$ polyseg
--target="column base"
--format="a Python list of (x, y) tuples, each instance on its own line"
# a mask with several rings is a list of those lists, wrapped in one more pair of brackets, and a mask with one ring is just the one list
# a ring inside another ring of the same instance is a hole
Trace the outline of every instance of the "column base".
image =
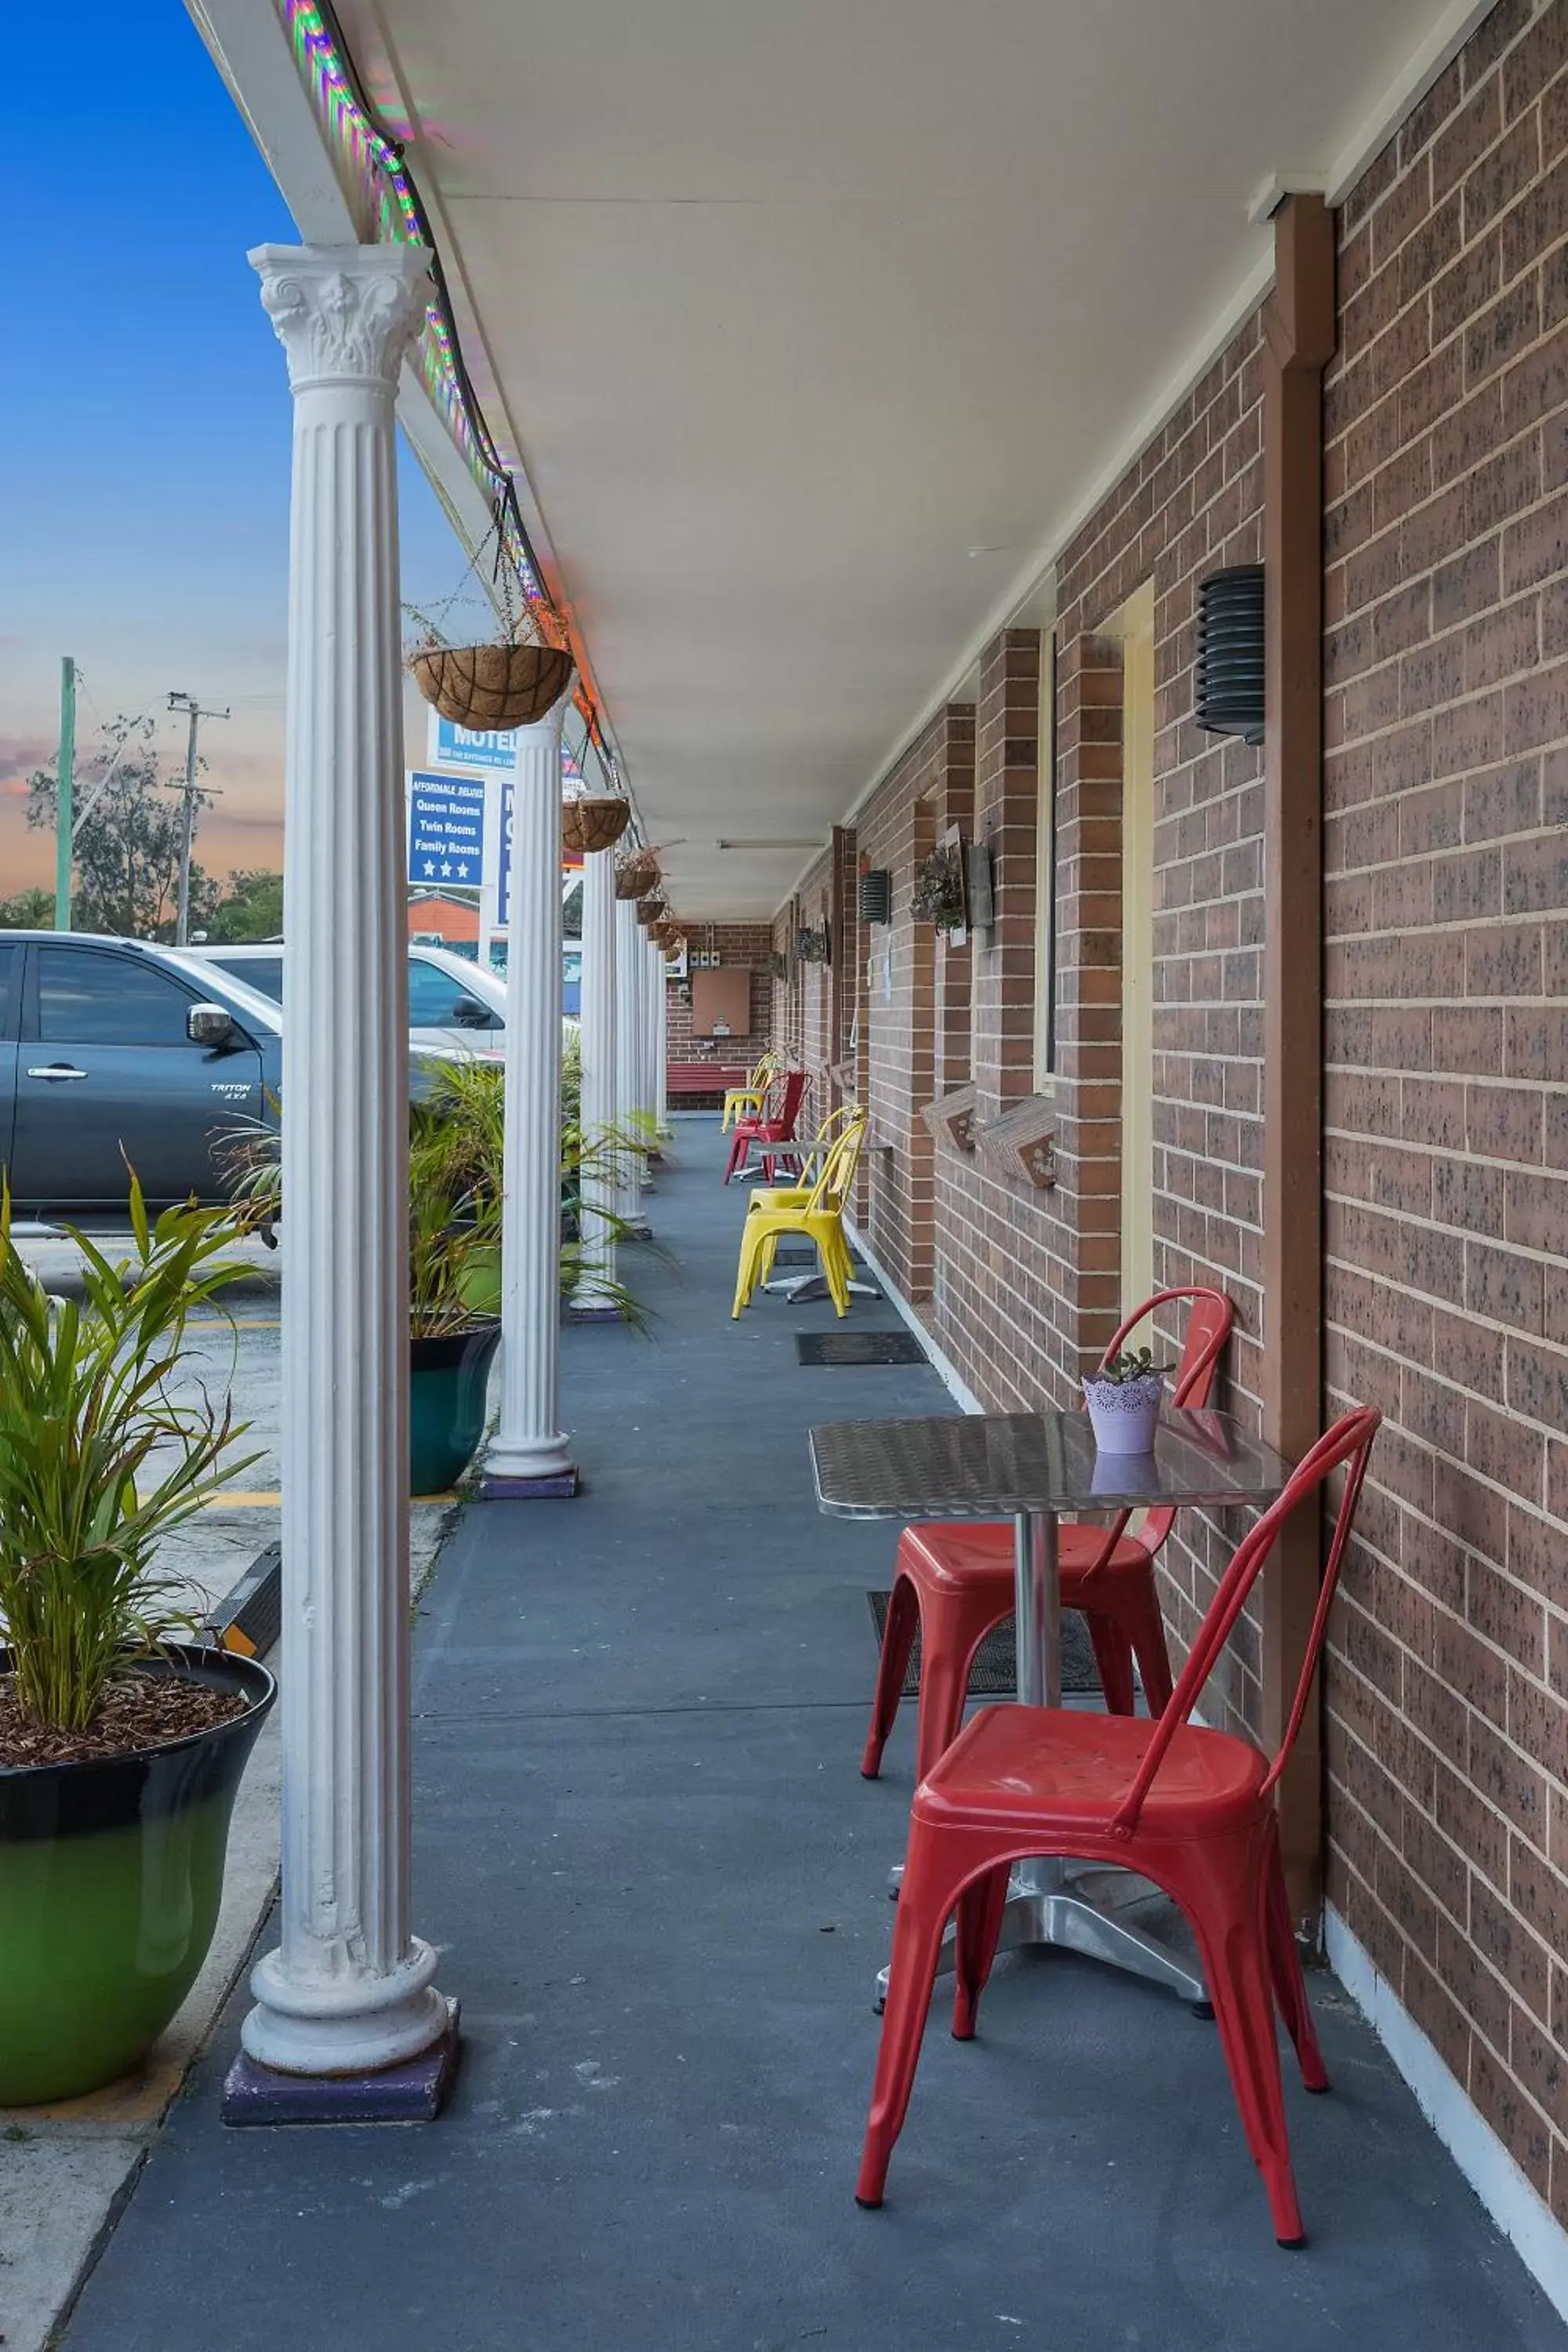
[(434, 2120), (441, 2111), (457, 2074), (460, 2049), (458, 2001), (447, 1999), (447, 2027), (433, 2043), (415, 2056), (387, 2068), (350, 2076), (291, 2075), (261, 2064), (242, 2050), (225, 2079), (220, 2112), (222, 2123), (235, 2127), (319, 2124), (412, 2123)]
[(502, 1471), (481, 1473), (480, 1497), (484, 1501), (574, 1497), (579, 1490), (579, 1476), (575, 1465), (560, 1472), (536, 1475), (515, 1475)]
[(607, 1304), (594, 1304), (577, 1305), (569, 1303), (563, 1311), (567, 1321), (574, 1324), (618, 1322), (623, 1319), (620, 1307)]

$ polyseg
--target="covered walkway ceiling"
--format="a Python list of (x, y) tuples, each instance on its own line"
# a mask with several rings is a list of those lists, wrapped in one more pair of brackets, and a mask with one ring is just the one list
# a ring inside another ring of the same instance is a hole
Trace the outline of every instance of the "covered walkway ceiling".
[(1268, 179), (1334, 189), (1359, 165), (1390, 112), (1452, 47), (1469, 14), (1415, 0), (584, 0), (538, 9), (494, 0), (347, 0), (338, 15), (363, 79), (407, 149), (437, 227), (472, 375), (502, 451), (526, 473), (652, 838), (668, 842), (673, 899), (683, 916), (771, 914), (820, 841), (1028, 591), (1074, 517), (1202, 361), (1218, 326), (1262, 291), (1271, 240), (1247, 213)]

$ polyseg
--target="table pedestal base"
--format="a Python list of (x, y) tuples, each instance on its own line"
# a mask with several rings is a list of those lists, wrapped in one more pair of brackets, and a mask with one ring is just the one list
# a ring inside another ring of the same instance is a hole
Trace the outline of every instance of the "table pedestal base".
[[(1042, 1859), (1019, 1867), (1013, 1878), (998, 1938), (997, 1951), (1052, 1948), (1071, 1950), (1160, 1985), (1207, 2013), (1206, 1986), (1173, 1951), (1120, 1915), (1153, 1893), (1148, 1883), (1128, 1873), (1086, 1864), (1077, 1871), (1070, 1863)], [(950, 1922), (938, 1963), (938, 1977), (953, 1972), (954, 1928)], [(886, 1966), (878, 1974), (873, 2007), (879, 2014), (884, 2005), (889, 1971)]]

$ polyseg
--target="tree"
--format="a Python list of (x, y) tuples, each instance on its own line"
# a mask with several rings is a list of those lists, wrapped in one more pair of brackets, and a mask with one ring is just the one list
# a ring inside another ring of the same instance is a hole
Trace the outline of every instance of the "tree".
[(232, 871), (207, 928), (211, 940), (230, 943), (265, 940), (280, 937), (283, 926), (282, 903), (283, 877), (279, 873), (262, 869), (242, 869)]
[[(153, 744), (153, 719), (117, 717), (106, 729), (110, 761), (118, 761), (109, 782), (94, 801), (91, 778), (82, 778), (78, 784), (72, 915), (74, 928), (144, 938), (171, 935), (177, 901), (184, 773), (165, 771)], [(58, 808), (58, 779), (52, 765), (36, 772), (29, 781), (28, 824), (53, 830)], [(193, 927), (209, 921), (216, 905), (216, 887), (193, 862), (190, 898)], [(197, 807), (210, 805), (210, 796), (197, 793)], [(80, 814), (91, 800), (90, 811), (83, 824)]]
[(31, 887), (0, 901), (0, 929), (51, 929), (54, 921), (55, 903), (53, 891), (40, 887)]

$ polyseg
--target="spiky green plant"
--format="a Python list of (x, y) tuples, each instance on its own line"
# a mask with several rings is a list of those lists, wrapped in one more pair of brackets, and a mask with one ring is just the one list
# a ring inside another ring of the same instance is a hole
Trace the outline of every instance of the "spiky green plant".
[(51, 1297), (12, 1243), (9, 1191), (0, 1192), (0, 1619), (21, 1714), (34, 1724), (71, 1733), (89, 1727), (129, 1657), (151, 1653), (191, 1622), (172, 1604), (176, 1586), (156, 1568), (158, 1543), (201, 1507), (216, 1487), (259, 1456), (235, 1457), (240, 1435), (226, 1393), (220, 1410), (204, 1391), (176, 1399), (170, 1385), (180, 1370), (190, 1314), (252, 1269), (227, 1254), (237, 1228), (227, 1210), (170, 1207), (151, 1225), (134, 1174), (129, 1197), (135, 1255), (112, 1261), (83, 1233), (65, 1227), (80, 1253), (83, 1300)]

